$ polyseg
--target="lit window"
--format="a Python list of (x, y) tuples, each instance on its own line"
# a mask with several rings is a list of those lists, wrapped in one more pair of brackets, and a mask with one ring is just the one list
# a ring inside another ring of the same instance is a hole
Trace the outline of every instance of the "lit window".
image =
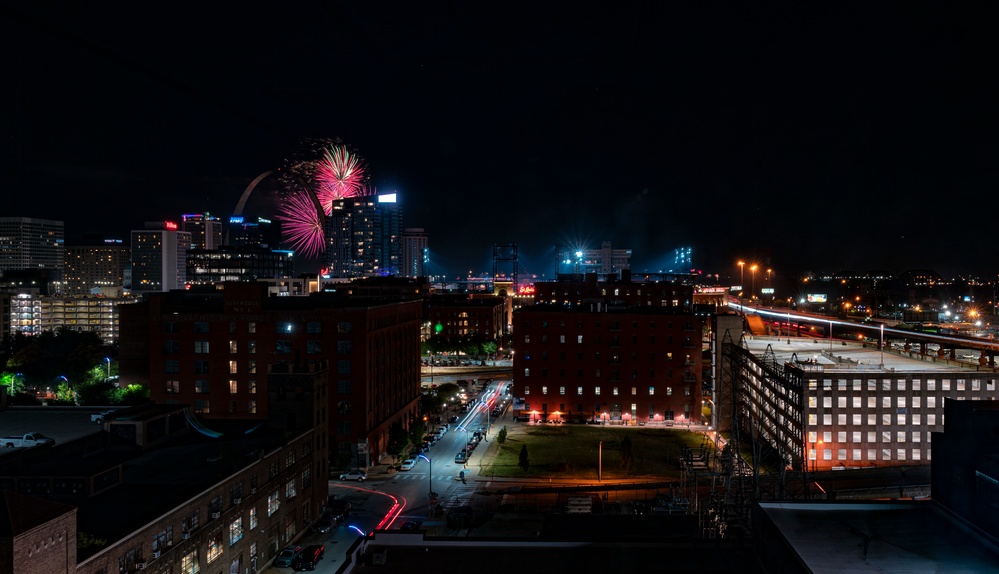
[(648, 392), (649, 396), (653, 396), (655, 394), (655, 390), (654, 386), (651, 386), (648, 388)]
[(238, 388), (237, 381), (233, 379), (229, 379), (229, 390), (230, 394), (235, 394), (238, 392)]
[(268, 516), (271, 516), (278, 511), (279, 507), (279, 495), (276, 490), (268, 495), (267, 504)]

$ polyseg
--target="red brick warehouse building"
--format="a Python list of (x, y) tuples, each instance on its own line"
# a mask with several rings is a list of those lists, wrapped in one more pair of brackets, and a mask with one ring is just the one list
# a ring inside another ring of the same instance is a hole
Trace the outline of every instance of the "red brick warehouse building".
[(330, 368), (328, 402), (331, 465), (367, 468), (386, 454), (389, 429), (397, 421), (405, 428), (419, 415), (420, 385), (419, 361), (422, 306), (420, 299), (397, 297), (365, 298), (325, 292), (293, 297), (268, 296), (265, 283), (224, 283), (221, 287), (150, 294), (142, 302), (122, 307), (121, 320), (120, 376), (122, 384), (147, 384), (154, 403), (189, 404), (196, 415), (209, 423), (214, 419), (266, 419), (268, 410), (266, 385), (268, 368), (276, 364), (308, 365), (328, 361)]
[(559, 421), (579, 422), (597, 420), (627, 424), (654, 422), (701, 422), (703, 318), (679, 307), (610, 305), (595, 302), (576, 306), (540, 304), (523, 308), (514, 313), (514, 415), (533, 421)]

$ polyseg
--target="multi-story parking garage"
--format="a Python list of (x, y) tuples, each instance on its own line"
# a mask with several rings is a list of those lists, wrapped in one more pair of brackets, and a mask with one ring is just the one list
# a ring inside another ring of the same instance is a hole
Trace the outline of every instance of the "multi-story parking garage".
[(715, 380), (711, 396), (714, 428), (735, 438), (743, 453), (751, 446), (758, 472), (764, 466), (782, 477), (779, 483), (785, 492), (802, 473), (827, 470), (896, 466), (928, 465), (932, 457), (932, 433), (944, 430), (944, 398), (960, 400), (996, 400), (998, 375), (995, 369), (927, 356), (917, 359), (852, 340), (752, 336), (743, 332), (741, 315), (717, 316), (712, 346)]

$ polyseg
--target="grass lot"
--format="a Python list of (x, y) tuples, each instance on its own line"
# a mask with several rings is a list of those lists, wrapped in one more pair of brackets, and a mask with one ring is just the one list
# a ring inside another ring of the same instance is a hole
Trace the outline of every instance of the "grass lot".
[[(516, 423), (506, 426), (508, 434), (505, 444), (499, 444), (497, 438), (501, 425), (494, 426), (488, 441), (479, 447), (489, 445), (481, 460), (471, 463), (479, 466), (479, 475), (509, 478), (540, 478), (597, 479), (600, 450), (599, 445), (602, 440), (602, 477), (606, 479), (651, 478), (674, 479), (680, 476), (678, 463), (684, 444), (696, 451), (703, 445), (704, 435), (681, 430), (640, 427), (606, 427), (590, 425), (539, 426)], [(632, 472), (628, 473), (621, 466), (620, 445), (626, 436), (631, 439), (634, 464)], [(529, 466), (526, 470), (517, 465), (522, 445), (527, 445)]]

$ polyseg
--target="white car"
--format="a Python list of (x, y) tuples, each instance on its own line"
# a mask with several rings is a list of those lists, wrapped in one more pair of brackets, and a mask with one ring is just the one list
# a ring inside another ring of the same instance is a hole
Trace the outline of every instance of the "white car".
[(401, 462), (400, 469), (402, 471), (408, 471), (414, 468), (416, 464), (416, 460), (412, 459), (407, 459)]
[(339, 475), (339, 480), (355, 480), (359, 482), (365, 480), (367, 477), (366, 472), (362, 470), (353, 470)]

